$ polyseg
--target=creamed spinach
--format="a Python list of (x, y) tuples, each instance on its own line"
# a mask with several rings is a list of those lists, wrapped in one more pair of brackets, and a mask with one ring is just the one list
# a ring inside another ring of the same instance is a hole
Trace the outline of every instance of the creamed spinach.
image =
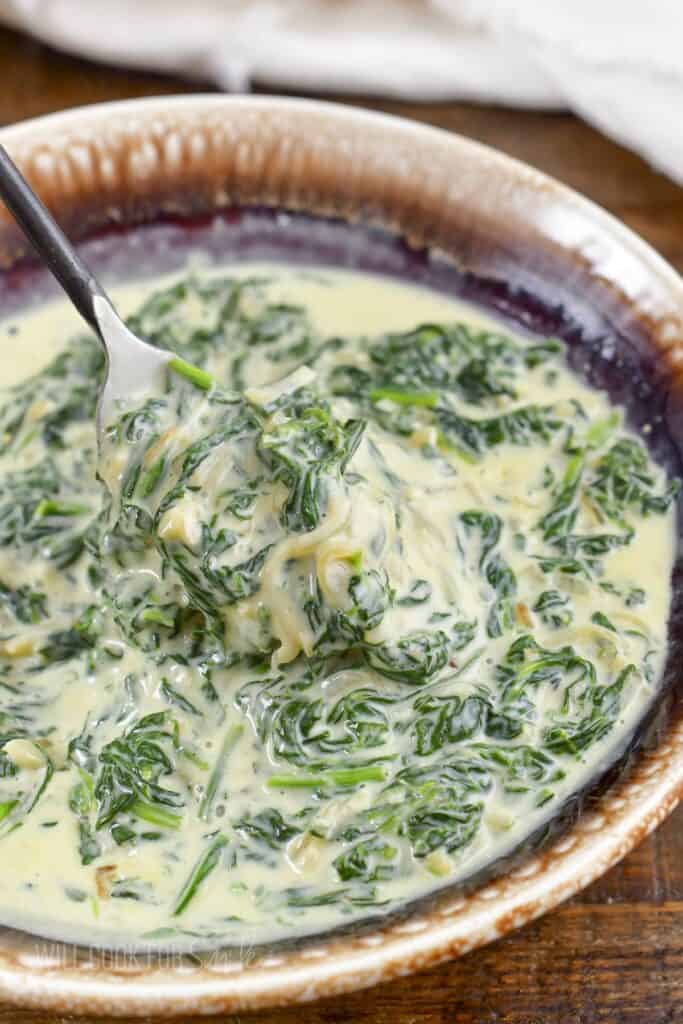
[(21, 346), (47, 331), (54, 346), (51, 361), (5, 388), (0, 413), (0, 918), (44, 930), (120, 942), (263, 941), (383, 912), (414, 896), (466, 876), (525, 839), (618, 750), (656, 690), (666, 635), (672, 550), (672, 503), (677, 490), (624, 425), (620, 411), (569, 371), (561, 342), (516, 335), (437, 295), (352, 274), (259, 267), (237, 273), (200, 273), (147, 289), (128, 317), (133, 331), (179, 356), (163, 393), (133, 397), (108, 424), (98, 460), (93, 417), (103, 360), (92, 337), (59, 337), (51, 320), (25, 317)]

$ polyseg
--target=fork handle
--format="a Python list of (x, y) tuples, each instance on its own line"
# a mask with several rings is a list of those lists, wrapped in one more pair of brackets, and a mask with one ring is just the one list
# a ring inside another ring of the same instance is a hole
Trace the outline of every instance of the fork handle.
[(64, 233), (45, 206), (30, 186), (4, 147), (0, 144), (0, 196), (30, 241), (64, 289), (83, 318), (96, 333), (101, 336), (93, 304), (94, 295), (107, 298), (94, 274), (82, 261)]

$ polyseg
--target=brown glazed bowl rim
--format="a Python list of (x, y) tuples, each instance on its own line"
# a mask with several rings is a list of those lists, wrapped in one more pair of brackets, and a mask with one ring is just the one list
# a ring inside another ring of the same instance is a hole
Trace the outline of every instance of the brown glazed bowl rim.
[[(545, 282), (579, 295), (618, 327), (637, 329), (665, 368), (668, 386), (679, 391), (683, 364), (683, 280), (650, 247), (603, 210), (541, 173), (468, 139), (395, 118), (323, 102), (265, 97), (236, 98), (211, 95), (129, 101), (73, 110), (2, 129), (0, 137), (69, 231), (84, 236), (112, 222), (126, 225), (175, 213), (197, 214), (232, 205), (270, 206), (379, 225), (451, 258), (461, 269), (503, 280), (513, 271), (519, 285), (541, 292)], [(505, 875), (466, 894), (437, 897), (427, 909), (352, 933), (313, 938), (283, 952), (234, 958), (125, 959), (57, 944), (45, 945), (17, 931), (0, 928), (0, 1000), (62, 1013), (131, 1016), (206, 1014), (309, 1001), (385, 981), (469, 951), (537, 917), (580, 890), (620, 859), (672, 810), (683, 792), (683, 716), (673, 715), (654, 748), (640, 753), (630, 774), (613, 783), (565, 833)], [(22, 258), (24, 245), (4, 211), (0, 211), (0, 263), (7, 267)]]

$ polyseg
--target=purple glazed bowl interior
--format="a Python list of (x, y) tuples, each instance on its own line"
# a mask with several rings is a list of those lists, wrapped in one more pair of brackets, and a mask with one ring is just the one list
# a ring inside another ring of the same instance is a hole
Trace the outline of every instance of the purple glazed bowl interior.
[[(360, 269), (390, 275), (465, 299), (526, 330), (564, 338), (576, 371), (626, 407), (630, 425), (643, 435), (653, 455), (672, 475), (683, 475), (683, 281), (650, 248), (603, 211), (546, 176), (465, 139), (390, 118), (321, 103), (267, 98), (192, 97), (133, 102), (78, 110), (5, 129), (1, 139), (106, 283), (177, 269), (198, 249), (219, 263), (264, 259)], [(540, 915), (590, 882), (624, 855), (674, 808), (683, 787), (683, 717), (679, 698), (683, 680), (677, 668), (683, 643), (683, 565), (680, 542), (674, 572), (668, 659), (660, 691), (617, 757), (542, 831), (504, 861), (495, 862), (477, 876), (407, 904), (401, 912), (290, 942), (185, 955), (139, 954), (74, 947), (7, 928), (0, 929), (0, 999), (61, 1012), (180, 1016), (306, 1001), (389, 979), (475, 948)], [(9, 217), (0, 210), (0, 316), (7, 316), (55, 294), (54, 286), (34, 261)]]

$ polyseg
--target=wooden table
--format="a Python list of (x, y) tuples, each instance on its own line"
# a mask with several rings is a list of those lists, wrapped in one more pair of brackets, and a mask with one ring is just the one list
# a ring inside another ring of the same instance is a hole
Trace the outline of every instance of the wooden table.
[[(414, 977), (310, 1007), (247, 1015), (252, 1024), (370, 1024), (631, 1024), (676, 1024), (683, 1021), (683, 806), (660, 829), (608, 875), (555, 912), (503, 940), (454, 962)], [(562, 179), (620, 217), (683, 272), (683, 190), (648, 168), (642, 160), (611, 142), (570, 115), (523, 112), (453, 103), (421, 105), (367, 99), (351, 101), (443, 127), (491, 144)], [(109, 69), (54, 53), (14, 33), (0, 29), (0, 125), (71, 106), (114, 99), (207, 90), (206, 86), (154, 75)], [(58, 1024), (52, 1016), (0, 1007), (0, 1024)]]

